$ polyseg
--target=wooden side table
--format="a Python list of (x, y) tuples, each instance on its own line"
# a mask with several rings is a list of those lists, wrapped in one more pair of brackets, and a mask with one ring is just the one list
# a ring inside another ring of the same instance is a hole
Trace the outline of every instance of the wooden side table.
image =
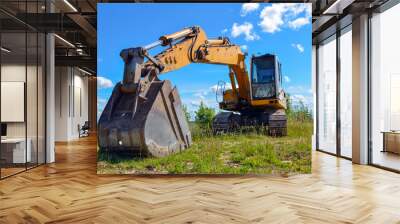
[(382, 152), (390, 152), (398, 154), (400, 154), (400, 131), (387, 131), (383, 132), (380, 133), (383, 133), (383, 148)]

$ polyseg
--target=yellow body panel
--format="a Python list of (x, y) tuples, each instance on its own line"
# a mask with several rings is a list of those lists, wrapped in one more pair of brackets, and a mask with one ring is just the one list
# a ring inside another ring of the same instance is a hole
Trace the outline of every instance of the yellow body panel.
[(238, 100), (235, 94), (232, 89), (228, 89), (230, 90), (226, 90), (224, 93), (223, 97), (223, 101), (233, 103), (237, 103)]
[(251, 106), (258, 107), (267, 107), (265, 106), (272, 107), (278, 109), (286, 109), (286, 103), (284, 101), (277, 99), (264, 99), (262, 100), (251, 100), (250, 102)]

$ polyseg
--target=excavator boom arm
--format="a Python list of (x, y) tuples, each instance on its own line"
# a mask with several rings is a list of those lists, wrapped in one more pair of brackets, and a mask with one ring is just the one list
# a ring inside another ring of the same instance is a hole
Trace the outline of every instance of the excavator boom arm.
[[(185, 66), (192, 63), (201, 63), (227, 65), (229, 68), (229, 72), (233, 74), (236, 79), (239, 88), (238, 92), (235, 83), (231, 81), (232, 89), (237, 92), (239, 97), (250, 100), (250, 84), (248, 75), (245, 64), (245, 56), (239, 46), (230, 43), (230, 42), (227, 38), (213, 39), (208, 39), (204, 31), (198, 27), (190, 27), (170, 35), (161, 36), (158, 41), (147, 46), (153, 47), (156, 44), (169, 47), (153, 57), (162, 68), (159, 73), (160, 74), (180, 69)], [(153, 60), (149, 60), (145, 63), (145, 67), (153, 67), (156, 65)]]

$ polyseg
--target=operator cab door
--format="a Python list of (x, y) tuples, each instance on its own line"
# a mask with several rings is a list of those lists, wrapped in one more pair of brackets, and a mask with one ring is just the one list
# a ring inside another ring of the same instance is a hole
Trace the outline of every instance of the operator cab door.
[(251, 77), (252, 95), (252, 99), (256, 100), (267, 99), (276, 99), (279, 94), (280, 90), (280, 83), (282, 82), (281, 71), (281, 67), (275, 55), (268, 54), (256, 57), (252, 57)]

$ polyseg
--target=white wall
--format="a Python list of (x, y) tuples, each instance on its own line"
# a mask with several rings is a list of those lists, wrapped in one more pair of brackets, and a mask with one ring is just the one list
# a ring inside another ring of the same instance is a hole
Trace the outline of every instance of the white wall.
[[(24, 65), (14, 64), (9, 64), (7, 65), (2, 65), (1, 68), (1, 81), (14, 81), (25, 82), (25, 76), (26, 72), (25, 70), (26, 68), (24, 63)], [(25, 137), (25, 122), (8, 122), (7, 125), (7, 137)], [(5, 110), (8, 108), (1, 108), (1, 110)], [(28, 66), (28, 70), (30, 69)]]
[(68, 122), (69, 113), (68, 111), (69, 105), (68, 101), (70, 100), (68, 95), (69, 91), (70, 80), (69, 73), (69, 68), (65, 67), (56, 67), (55, 70), (55, 141), (64, 141), (68, 140), (69, 127)]
[[(26, 75), (26, 71), (28, 72), (28, 76), (27, 101), (27, 106), (34, 109), (36, 113), (36, 107), (37, 102), (36, 95), (36, 88), (28, 88), (33, 86), (36, 87), (36, 80), (33, 79), (31, 75), (35, 74), (36, 77), (36, 66), (29, 66), (25, 67), (25, 65), (15, 64), (3, 64), (1, 67), (1, 81), (8, 82), (22, 82), (26, 83), (25, 77)], [(25, 122), (7, 122), (7, 133), (9, 137), (25, 137)], [(36, 130), (36, 123), (37, 115), (31, 111), (33, 109), (27, 109), (28, 131), (28, 138), (29, 136), (29, 131), (31, 127), (33, 131)], [(0, 108), (3, 110), (7, 110), (9, 108)], [(44, 105), (38, 105), (40, 107)], [(36, 137), (36, 131), (35, 134)]]
[(68, 141), (79, 138), (78, 125), (83, 125), (85, 121), (88, 121), (88, 78), (81, 72), (75, 68), (69, 67), (56, 67), (56, 80), (55, 84), (56, 88), (55, 95), (55, 141)]
[(72, 129), (71, 130), (71, 135), (75, 137), (78, 137), (79, 133), (78, 132), (78, 127), (77, 129), (78, 124), (83, 125), (85, 121), (88, 121), (88, 78), (80, 75), (83, 73), (79, 73), (79, 75), (75, 75), (77, 70), (75, 70), (74, 81), (73, 86), (74, 84), (74, 96), (72, 96), (74, 100), (73, 117), (72, 115), (71, 125)]
[[(7, 122), (7, 137), (12, 138), (23, 138), (27, 136), (31, 143), (30, 147), (32, 152), (32, 161), (35, 162), (38, 157), (40, 163), (44, 163), (44, 146), (45, 148), (44, 137), (45, 132), (44, 127), (45, 123), (44, 118), (44, 86), (42, 69), (41, 66), (36, 67), (36, 66), (15, 63), (13, 64), (3, 64), (1, 67), (1, 82), (22, 82), (26, 83), (26, 109), (24, 104), (20, 109), (23, 114), (26, 112), (27, 117), (26, 121), (18, 122)], [(1, 107), (2, 112), (6, 111), (10, 113), (11, 108)], [(24, 94), (24, 90), (20, 90), (20, 94)], [(2, 95), (2, 98), (7, 96)]]

